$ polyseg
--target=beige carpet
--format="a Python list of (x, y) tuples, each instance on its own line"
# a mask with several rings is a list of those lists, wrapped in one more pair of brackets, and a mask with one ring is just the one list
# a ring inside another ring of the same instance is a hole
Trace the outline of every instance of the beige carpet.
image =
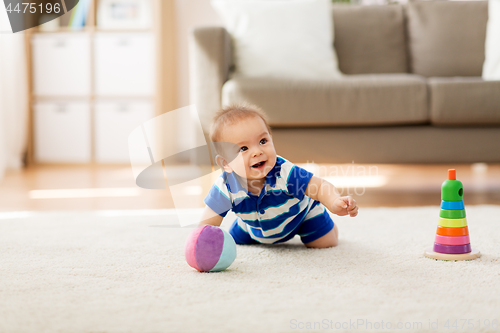
[(482, 252), (482, 258), (467, 262), (443, 262), (422, 257), (424, 249), (433, 243), (439, 210), (437, 207), (361, 209), (358, 218), (334, 218), (340, 229), (340, 246), (328, 249), (306, 249), (297, 238), (282, 245), (238, 246), (238, 257), (229, 269), (220, 273), (198, 273), (186, 264), (183, 253), (184, 241), (191, 229), (176, 227), (171, 211), (133, 211), (132, 215), (122, 211), (108, 211), (88, 213), (0, 213), (0, 332), (311, 332), (396, 331), (413, 332), (428, 331), (430, 325), (437, 332), (466, 332), (500, 331), (500, 206), (466, 206), (472, 246)]

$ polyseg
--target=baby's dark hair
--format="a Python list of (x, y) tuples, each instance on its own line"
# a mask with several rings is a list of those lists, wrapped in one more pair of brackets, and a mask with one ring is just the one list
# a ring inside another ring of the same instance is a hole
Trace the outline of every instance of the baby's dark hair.
[(258, 106), (247, 103), (242, 103), (238, 104), (231, 104), (224, 107), (216, 112), (213, 119), (211, 128), (210, 133), (210, 138), (212, 142), (222, 142), (222, 134), (224, 127), (234, 124), (238, 122), (246, 119), (250, 117), (260, 117), (264, 122), (269, 133), (271, 134), (271, 130), (268, 122), (268, 118), (264, 111)]

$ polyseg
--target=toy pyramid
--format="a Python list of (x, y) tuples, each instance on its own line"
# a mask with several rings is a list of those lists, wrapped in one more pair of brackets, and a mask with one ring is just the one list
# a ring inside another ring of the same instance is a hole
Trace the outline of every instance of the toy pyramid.
[(441, 190), (441, 204), (440, 215), (435, 240), (434, 246), (426, 249), (424, 255), (427, 257), (440, 260), (471, 260), (480, 257), (480, 251), (471, 248), (466, 216), (463, 199), (463, 186), (461, 182), (456, 179), (456, 169), (448, 169), (448, 180), (443, 182)]

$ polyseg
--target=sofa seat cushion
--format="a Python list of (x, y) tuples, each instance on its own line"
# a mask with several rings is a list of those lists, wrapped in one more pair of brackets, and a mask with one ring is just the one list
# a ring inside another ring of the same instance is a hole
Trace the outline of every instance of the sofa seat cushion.
[(456, 77), (452, 78), (429, 78), (430, 107), (430, 116), (432, 124), (443, 125), (500, 125), (500, 81), (485, 81), (479, 77)]
[(428, 122), (427, 91), (425, 78), (411, 74), (368, 74), (366, 75), (349, 75), (339, 80), (294, 80), (263, 78), (234, 77), (225, 83), (222, 90), (222, 104), (249, 102), (260, 106), (268, 113), (271, 126), (346, 126), (408, 124)]

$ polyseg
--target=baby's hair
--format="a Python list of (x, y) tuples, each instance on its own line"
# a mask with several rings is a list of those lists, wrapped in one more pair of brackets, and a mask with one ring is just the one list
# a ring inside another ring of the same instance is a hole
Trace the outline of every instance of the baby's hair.
[(247, 103), (242, 103), (238, 104), (231, 104), (222, 108), (223, 109), (218, 110), (214, 116), (210, 132), (210, 138), (212, 142), (222, 142), (222, 132), (225, 126), (234, 124), (250, 117), (260, 117), (264, 122), (269, 133), (271, 134), (271, 130), (268, 122), (268, 118), (264, 111), (258, 106)]

